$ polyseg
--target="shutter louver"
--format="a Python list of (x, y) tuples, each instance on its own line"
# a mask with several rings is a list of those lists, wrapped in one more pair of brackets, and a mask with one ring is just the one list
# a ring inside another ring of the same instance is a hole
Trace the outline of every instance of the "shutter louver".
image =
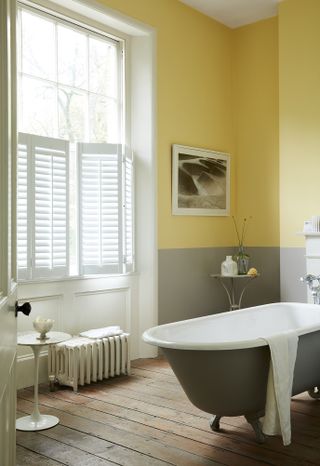
[(28, 146), (28, 137), (25, 135), (20, 135), (18, 144), (17, 165), (17, 261), (18, 279), (25, 279), (29, 278), (28, 261), (30, 258), (30, 253), (28, 241), (28, 214), (27, 210), (28, 206), (28, 153), (30, 149)]
[(124, 266), (125, 272), (132, 272), (134, 267), (134, 234), (133, 236), (134, 228), (133, 226), (134, 222), (133, 213), (134, 197), (133, 180), (134, 182), (133, 169), (133, 154), (127, 152), (125, 156), (124, 163), (124, 258), (125, 256)]
[(103, 273), (122, 273), (122, 212), (121, 189), (122, 184), (121, 177), (121, 144), (88, 143), (86, 144), (78, 144), (79, 168), (80, 232), (80, 273), (86, 274)]
[[(22, 212), (24, 205), (24, 183), (27, 182), (28, 188), (28, 195), (26, 199), (28, 216), (27, 235), (27, 263), (29, 262), (27, 278), (62, 277), (68, 275), (68, 161), (69, 145), (68, 141), (32, 135), (19, 134), (19, 141), (27, 140), (28, 144), (19, 146), (18, 161), (18, 222), (17, 226), (18, 246), (18, 261), (19, 277), (23, 278), (23, 268), (25, 257), (24, 253), (26, 246), (24, 233), (26, 228), (23, 215), (20, 222), (20, 211)], [(27, 160), (27, 166), (26, 170), (24, 164)], [(23, 148), (27, 148), (26, 155)]]

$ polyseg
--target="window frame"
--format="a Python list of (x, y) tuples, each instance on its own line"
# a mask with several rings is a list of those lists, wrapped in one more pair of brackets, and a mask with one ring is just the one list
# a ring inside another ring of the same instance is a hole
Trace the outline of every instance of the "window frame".
[[(128, 98), (131, 78), (129, 74), (130, 48), (130, 40), (128, 35), (103, 23), (87, 17), (83, 16), (79, 13), (57, 3), (46, 0), (18, 0), (17, 5), (17, 9), (23, 8), (30, 11), (40, 16), (50, 15), (58, 21), (75, 30), (88, 31), (90, 34), (95, 35), (99, 38), (104, 37), (109, 41), (117, 43), (119, 47), (118, 72), (119, 79), (122, 81), (117, 84), (121, 93), (118, 103), (122, 107), (121, 136), (122, 144), (125, 148), (125, 153), (131, 145), (131, 129), (130, 102)], [(77, 274), (71, 274), (69, 266), (67, 275), (62, 277), (53, 276), (47, 277), (28, 278), (24, 279), (19, 278), (17, 282), (28, 283), (55, 282), (63, 280), (73, 280), (122, 276), (136, 273), (135, 266), (135, 239), (134, 176), (134, 167), (132, 170), (132, 239), (132, 263), (128, 264), (123, 261), (122, 271), (114, 273), (87, 273), (81, 274), (80, 262), (81, 264), (79, 238), (77, 242)], [(79, 225), (80, 213), (78, 209), (78, 219), (77, 223), (78, 237), (80, 236)], [(124, 207), (122, 216), (125, 217), (125, 205)], [(133, 153), (130, 156), (133, 166)], [(125, 241), (123, 230), (122, 243)], [(70, 249), (69, 247), (68, 258), (68, 262), (70, 257)], [(79, 176), (75, 181), (79, 184)], [(79, 172), (79, 168), (77, 164), (77, 173)], [(123, 246), (123, 252), (127, 249)], [(20, 42), (18, 48), (20, 51)]]
[[(17, 10), (17, 18), (19, 17), (21, 8), (38, 16), (57, 22), (64, 24), (68, 28), (73, 29), (78, 32), (85, 32), (101, 40), (101, 38), (116, 45), (118, 49), (117, 71), (118, 77), (118, 84), (119, 96), (118, 100), (119, 126), (118, 130), (120, 135), (120, 140), (116, 143), (121, 143), (130, 147), (130, 140), (128, 136), (130, 133), (130, 121), (128, 117), (129, 108), (126, 97), (127, 93), (127, 77), (126, 79), (127, 68), (126, 64), (127, 60), (127, 51), (126, 42), (123, 38), (114, 36), (114, 34), (107, 31), (106, 27), (101, 24), (101, 29), (98, 24), (91, 26), (84, 17), (82, 22), (78, 19), (74, 19), (67, 14), (64, 15), (53, 10), (41, 7), (35, 2), (19, 0)], [(17, 76), (20, 74), (52, 84), (58, 88), (62, 85), (69, 88), (73, 86), (59, 82), (58, 74), (55, 81), (26, 73), (18, 69)], [(20, 34), (20, 28), (18, 28), (19, 39), (18, 51), (19, 56), (18, 63), (22, 61), (21, 59), (20, 52), (22, 49), (22, 38)], [(87, 94), (94, 94), (98, 96), (104, 95), (88, 90), (78, 88), (83, 92)], [(19, 99), (21, 91), (18, 87)], [(59, 138), (59, 135), (49, 136)]]

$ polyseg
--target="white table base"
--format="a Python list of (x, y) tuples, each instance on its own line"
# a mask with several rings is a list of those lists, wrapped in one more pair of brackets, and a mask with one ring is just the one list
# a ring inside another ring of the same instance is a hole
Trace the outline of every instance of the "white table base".
[(20, 418), (16, 420), (16, 429), (23, 431), (36, 431), (48, 429), (55, 426), (59, 423), (59, 419), (57, 417), (49, 415), (40, 415), (37, 420), (33, 419), (32, 415), (28, 415)]
[(38, 395), (39, 389), (38, 385), (39, 381), (39, 358), (40, 352), (43, 346), (46, 346), (70, 339), (71, 335), (61, 332), (48, 332), (48, 339), (44, 340), (39, 340), (37, 332), (35, 333), (18, 336), (18, 344), (30, 346), (32, 348), (34, 355), (34, 404), (33, 411), (30, 415), (22, 417), (16, 420), (16, 429), (23, 431), (38, 431), (48, 429), (53, 427), (59, 423), (59, 419), (55, 416), (49, 415), (42, 415), (39, 411), (39, 404)]

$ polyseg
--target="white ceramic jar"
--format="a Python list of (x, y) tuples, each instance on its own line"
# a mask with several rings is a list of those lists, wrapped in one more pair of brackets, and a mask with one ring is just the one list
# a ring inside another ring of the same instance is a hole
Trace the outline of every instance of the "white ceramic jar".
[(238, 269), (237, 264), (234, 260), (233, 262), (232, 256), (226, 256), (226, 257), (225, 261), (222, 262), (221, 267), (221, 275), (226, 276), (231, 276), (239, 274), (238, 273)]

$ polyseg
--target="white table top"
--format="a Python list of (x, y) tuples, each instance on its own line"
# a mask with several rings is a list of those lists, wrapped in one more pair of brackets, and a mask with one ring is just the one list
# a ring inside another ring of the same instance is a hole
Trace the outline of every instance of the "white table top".
[(36, 332), (29, 332), (27, 333), (18, 333), (17, 342), (18, 345), (25, 345), (32, 346), (45, 345), (56, 344), (66, 340), (72, 339), (72, 335), (62, 332), (49, 332), (46, 334), (48, 338), (44, 340), (39, 340), (40, 333)]
[(250, 278), (252, 279), (260, 276), (260, 274), (258, 273), (253, 275), (249, 274), (244, 274), (238, 275), (240, 274), (234, 275), (229, 275), (213, 274), (208, 275), (213, 278)]

